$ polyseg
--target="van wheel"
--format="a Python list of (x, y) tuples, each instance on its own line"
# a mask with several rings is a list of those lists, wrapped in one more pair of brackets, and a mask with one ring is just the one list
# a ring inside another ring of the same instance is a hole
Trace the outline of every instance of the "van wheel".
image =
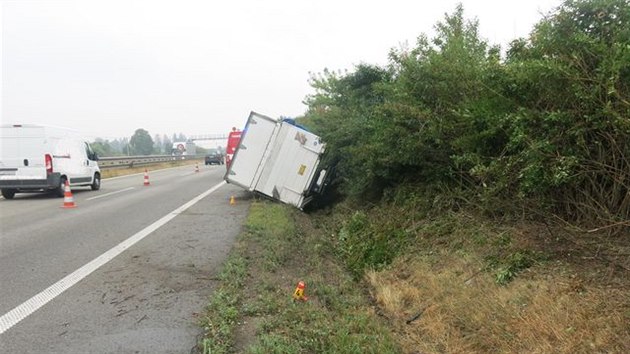
[(101, 183), (100, 174), (96, 173), (94, 176), (94, 178), (93, 182), (90, 187), (91, 187), (91, 189), (95, 191), (100, 189)]
[(2, 189), (1, 192), (2, 196), (6, 199), (13, 199), (15, 194), (16, 194), (16, 190), (14, 189)]
[(65, 187), (66, 177), (61, 177), (60, 180), (60, 185), (56, 188), (53, 190), (53, 194), (58, 197), (64, 197), (64, 193)]

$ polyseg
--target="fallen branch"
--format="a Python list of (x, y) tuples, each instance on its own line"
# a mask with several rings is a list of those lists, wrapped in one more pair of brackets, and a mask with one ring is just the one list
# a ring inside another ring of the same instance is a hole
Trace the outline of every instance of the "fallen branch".
[(409, 324), (414, 321), (418, 319), (423, 313), (427, 308), (428, 306), (422, 309), (412, 317), (407, 320), (406, 319), (406, 324)]
[(619, 222), (601, 227), (586, 231), (589, 233), (597, 232), (598, 231), (613, 227), (622, 225), (630, 227), (630, 221), (623, 221)]

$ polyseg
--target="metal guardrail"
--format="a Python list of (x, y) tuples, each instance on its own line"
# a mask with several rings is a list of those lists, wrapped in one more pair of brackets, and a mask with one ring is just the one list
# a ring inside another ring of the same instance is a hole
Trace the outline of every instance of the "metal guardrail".
[(109, 168), (141, 166), (155, 163), (166, 162), (181, 160), (194, 160), (203, 158), (204, 155), (149, 155), (147, 156), (128, 156), (106, 157), (99, 157), (98, 162), (100, 168), (105, 169)]
[(194, 141), (205, 140), (227, 140), (228, 138), (228, 134), (206, 134), (204, 135), (194, 135), (189, 137), (188, 140)]

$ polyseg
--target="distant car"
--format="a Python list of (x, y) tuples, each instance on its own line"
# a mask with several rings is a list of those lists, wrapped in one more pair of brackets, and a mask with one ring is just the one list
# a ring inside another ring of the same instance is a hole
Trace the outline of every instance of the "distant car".
[(210, 149), (206, 155), (205, 158), (205, 165), (217, 164), (221, 165), (224, 164), (224, 160), (223, 155), (218, 149)]

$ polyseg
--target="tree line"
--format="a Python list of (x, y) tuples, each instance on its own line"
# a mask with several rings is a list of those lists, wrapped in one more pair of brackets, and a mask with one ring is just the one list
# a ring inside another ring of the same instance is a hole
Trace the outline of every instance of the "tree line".
[(156, 155), (170, 155), (172, 151), (173, 142), (178, 142), (187, 141), (188, 138), (183, 133), (173, 134), (171, 138), (167, 135), (155, 134), (153, 139), (147, 130), (141, 128), (136, 130), (130, 138), (121, 138), (112, 140), (97, 138), (91, 145), (95, 152), (100, 156), (104, 157), (127, 156)]
[(496, 216), (517, 212), (544, 216), (551, 215), (576, 222), (629, 226), (630, 210), (630, 3), (626, 0), (567, 0), (536, 24), (529, 36), (513, 40), (505, 51), (481, 38), (478, 21), (466, 19), (461, 5), (435, 25), (436, 35), (432, 38), (421, 34), (413, 48), (391, 49), (388, 65), (359, 64), (352, 72), (325, 71), (310, 78), (314, 93), (305, 99), (308, 109), (303, 120), (328, 143), (325, 162), (337, 168), (333, 184), (342, 195), (364, 202), (384, 200), (405, 190), (410, 198), (419, 196), (435, 203), (447, 203), (451, 208), (474, 207)]

